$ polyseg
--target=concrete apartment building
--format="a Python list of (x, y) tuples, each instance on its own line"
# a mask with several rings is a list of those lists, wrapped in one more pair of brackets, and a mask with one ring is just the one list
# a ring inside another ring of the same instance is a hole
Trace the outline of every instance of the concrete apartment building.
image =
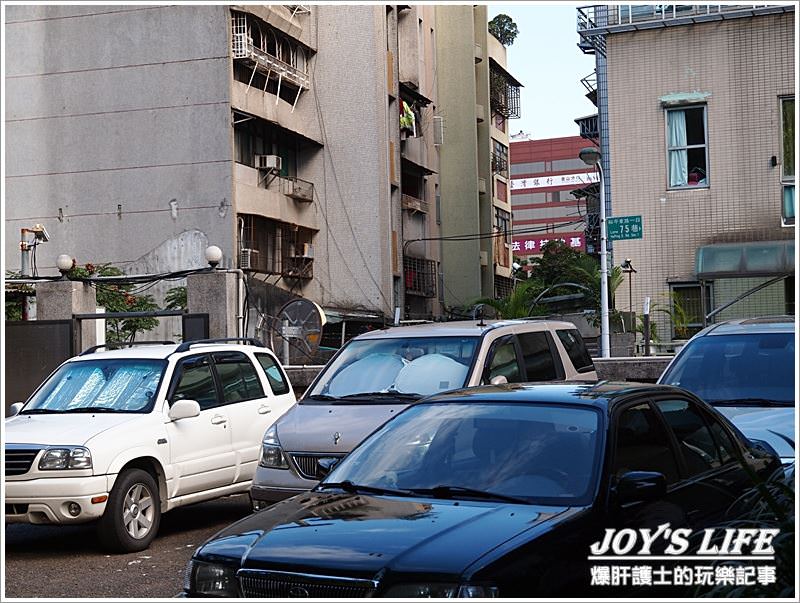
[(444, 240), (441, 245), (445, 307), (469, 308), (478, 297), (501, 297), (511, 291), (511, 215), (509, 173), (509, 139), (508, 120), (519, 116), (519, 82), (507, 71), (506, 50), (487, 30), (487, 7), (480, 5), (436, 5), (436, 14), (439, 109), (444, 125), (444, 143), (440, 149), (439, 191), (441, 199), (441, 233), (443, 238), (461, 235), (477, 235), (467, 240)]
[[(222, 267), (243, 269), (248, 277), (252, 305), (267, 317), (294, 295), (318, 302), (334, 321), (356, 315), (379, 322), (401, 308), (401, 316), (430, 317), (440, 314), (439, 246), (431, 242), (440, 232), (434, 213), (439, 168), (435, 143), (437, 94), (434, 8), (430, 6), (361, 5), (93, 6), (8, 6), (6, 13), (6, 133), (5, 224), (7, 269), (17, 269), (19, 230), (39, 222), (47, 228), (51, 241), (38, 249), (38, 273), (55, 274), (55, 256), (66, 252), (82, 263), (112, 263), (135, 275), (204, 266), (204, 247), (217, 244), (223, 251)], [(157, 300), (175, 281), (153, 287)]]
[(594, 185), (599, 179), (596, 170), (587, 166), (578, 156), (580, 150), (589, 144), (584, 138), (577, 136), (547, 139), (511, 141), (511, 198), (514, 228), (512, 251), (514, 257), (529, 260), (541, 254), (541, 247), (552, 239), (561, 240), (575, 249), (583, 252), (596, 253), (599, 243), (594, 236), (593, 225), (587, 222), (587, 197), (575, 192)]
[[(642, 216), (643, 238), (613, 242), (613, 262), (619, 264), (627, 257), (638, 270), (632, 281), (633, 308), (640, 313), (645, 296), (663, 307), (671, 307), (670, 294), (689, 312), (690, 333), (702, 327), (703, 323), (738, 317), (794, 313), (794, 182), (795, 6), (709, 5), (590, 6), (578, 8), (578, 29), (583, 50), (597, 55), (597, 97), (605, 173), (609, 180), (609, 216)], [(666, 314), (656, 313), (661, 339), (678, 338)], [(708, 319), (708, 314), (759, 284), (768, 286)], [(628, 310), (627, 296), (617, 294), (617, 309)]]

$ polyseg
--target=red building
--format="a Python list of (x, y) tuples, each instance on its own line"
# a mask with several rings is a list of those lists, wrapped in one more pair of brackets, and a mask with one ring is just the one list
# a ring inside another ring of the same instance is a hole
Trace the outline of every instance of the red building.
[[(541, 246), (550, 240), (559, 239), (576, 249), (587, 252), (586, 221), (587, 206), (585, 196), (576, 196), (573, 192), (590, 186), (599, 181), (596, 171), (578, 158), (580, 149), (590, 145), (589, 141), (579, 136), (550, 139), (514, 141), (510, 142), (511, 204), (513, 215), (513, 229), (512, 252), (515, 257), (525, 259), (541, 254)], [(593, 252), (591, 243), (587, 251)]]

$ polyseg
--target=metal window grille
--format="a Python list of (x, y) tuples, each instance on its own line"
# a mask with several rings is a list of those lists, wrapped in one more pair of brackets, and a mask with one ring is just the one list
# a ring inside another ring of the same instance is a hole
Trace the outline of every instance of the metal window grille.
[(242, 215), (243, 223), (240, 244), (240, 268), (270, 274), (279, 274), (285, 278), (306, 279), (313, 278), (313, 230), (253, 215)]
[(491, 157), (491, 164), (493, 173), (508, 178), (508, 161), (507, 157), (500, 153), (493, 151)]
[(494, 278), (495, 290), (495, 298), (499, 299), (507, 297), (512, 293), (513, 289), (513, 279), (497, 275), (496, 274)]
[(507, 119), (520, 117), (520, 93), (519, 86), (513, 83), (506, 74), (496, 68), (490, 68), (490, 106), (492, 111), (501, 115)]
[(405, 291), (407, 295), (411, 295), (429, 298), (435, 297), (437, 288), (436, 285), (437, 276), (436, 269), (436, 262), (433, 260), (408, 256), (404, 256), (403, 260), (405, 287)]

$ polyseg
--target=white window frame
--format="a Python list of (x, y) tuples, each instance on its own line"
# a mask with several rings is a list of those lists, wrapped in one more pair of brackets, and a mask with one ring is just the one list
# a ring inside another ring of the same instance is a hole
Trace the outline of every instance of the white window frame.
[[(710, 171), (708, 128), (708, 109), (707, 104), (698, 104), (700, 103), (675, 106), (665, 107), (664, 119), (666, 158), (666, 170), (665, 170), (667, 190), (705, 190), (710, 188)], [(697, 148), (705, 148), (706, 181), (706, 185), (695, 185), (671, 186), (670, 181), (669, 163), (671, 150), (687, 150)], [(670, 147), (669, 142), (669, 112), (682, 111), (702, 108), (703, 112), (704, 144), (700, 145), (688, 145), (680, 147)]]
[[(796, 222), (796, 187), (795, 190), (795, 216), (788, 220), (784, 213), (784, 201), (785, 191), (787, 187), (795, 187), (796, 174), (789, 176), (784, 175), (784, 168), (786, 160), (784, 153), (784, 122), (783, 118), (784, 114), (783, 107), (786, 101), (791, 100), (796, 102), (794, 95), (787, 95), (783, 96), (779, 96), (779, 104), (778, 108), (780, 117), (780, 138), (781, 160), (780, 171), (781, 193), (780, 201), (781, 209), (781, 227), (794, 227)], [(795, 130), (798, 124), (795, 121)], [(795, 145), (795, 158), (797, 150)]]

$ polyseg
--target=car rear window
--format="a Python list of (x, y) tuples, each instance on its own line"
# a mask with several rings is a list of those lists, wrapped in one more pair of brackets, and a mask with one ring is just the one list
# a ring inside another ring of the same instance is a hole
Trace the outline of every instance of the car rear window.
[(576, 329), (564, 329), (556, 331), (558, 336), (566, 351), (575, 369), (580, 372), (588, 372), (595, 369), (590, 355), (578, 330)]
[(738, 334), (703, 336), (690, 341), (660, 379), (661, 383), (679, 386), (689, 390), (710, 403), (728, 403), (740, 401), (794, 404), (794, 364), (795, 350), (793, 333), (742, 333)]

